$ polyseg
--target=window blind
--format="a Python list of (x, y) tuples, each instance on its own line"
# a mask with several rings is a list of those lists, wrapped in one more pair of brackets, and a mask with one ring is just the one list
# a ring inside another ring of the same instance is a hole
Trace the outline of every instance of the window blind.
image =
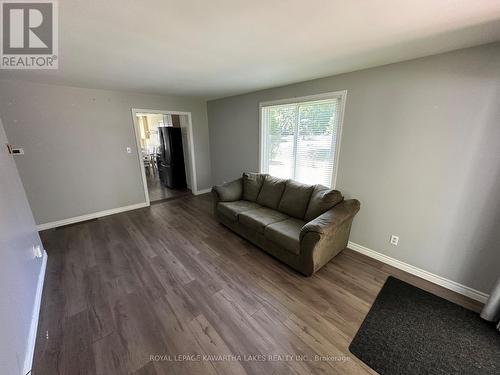
[(276, 105), (263, 106), (261, 110), (263, 135), (262, 144), (262, 166), (263, 171), (275, 176), (283, 178), (291, 178), (307, 184), (321, 184), (331, 187), (336, 162), (335, 157), (336, 153), (338, 128), (338, 116), (341, 98), (330, 98), (328, 99)]

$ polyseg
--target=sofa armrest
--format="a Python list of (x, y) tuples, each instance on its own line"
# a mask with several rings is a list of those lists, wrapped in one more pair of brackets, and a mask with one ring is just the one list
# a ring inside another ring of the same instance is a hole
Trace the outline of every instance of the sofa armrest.
[(354, 217), (360, 208), (360, 202), (354, 199), (343, 201), (329, 210), (303, 226), (300, 233), (300, 244), (301, 254), (304, 264), (304, 274), (310, 275), (319, 269), (347, 246), (352, 222)]
[(243, 191), (243, 187), (242, 178), (239, 179), (216, 186), (215, 185), (212, 189), (213, 194), (217, 201), (225, 202), (230, 201), (236, 201), (242, 198)]
[(302, 227), (300, 235), (301, 239), (309, 232), (315, 232), (319, 234), (326, 234), (334, 231), (346, 221), (352, 219), (359, 210), (360, 208), (360, 204), (358, 200), (353, 199), (343, 201), (321, 215), (306, 224)]

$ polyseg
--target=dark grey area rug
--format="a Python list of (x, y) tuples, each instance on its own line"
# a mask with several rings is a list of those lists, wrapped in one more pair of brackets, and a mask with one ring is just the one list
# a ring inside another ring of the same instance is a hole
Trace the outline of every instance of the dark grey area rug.
[(403, 374), (435, 374), (500, 375), (500, 334), (493, 325), (481, 319), (478, 314), (430, 293), (413, 286), (393, 277), (389, 277), (383, 287), (352, 342), (349, 348), (354, 355), (382, 375)]

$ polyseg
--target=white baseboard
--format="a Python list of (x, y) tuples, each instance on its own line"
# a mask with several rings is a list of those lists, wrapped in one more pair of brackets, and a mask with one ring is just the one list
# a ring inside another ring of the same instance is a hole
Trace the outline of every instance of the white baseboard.
[(348, 248), (367, 256), (375, 259), (392, 266), (431, 282), (480, 302), (485, 303), (488, 297), (488, 294), (479, 291), (427, 271), (398, 260), (358, 244), (349, 241)]
[(212, 189), (210, 188), (206, 189), (198, 190), (195, 192), (194, 191), (194, 195), (198, 195), (205, 194), (211, 192)]
[(141, 203), (135, 204), (102, 211), (61, 220), (37, 225), (37, 230), (40, 231), (67, 225), (98, 218), (127, 211), (133, 210), (149, 206), (145, 201)]
[(31, 323), (24, 363), (24, 367), (23, 374), (27, 374), (31, 371), (32, 367), (34, 353), (37, 334), (38, 323), (42, 297), (43, 288), (44, 282), (48, 256), (45, 250), (43, 254), (41, 267), (37, 283), (37, 288), (35, 297), (35, 301), (33, 310)]

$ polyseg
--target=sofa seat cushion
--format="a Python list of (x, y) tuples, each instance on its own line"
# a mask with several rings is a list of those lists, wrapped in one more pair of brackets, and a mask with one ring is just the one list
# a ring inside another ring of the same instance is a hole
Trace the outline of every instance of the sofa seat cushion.
[(218, 202), (217, 207), (219, 212), (228, 218), (234, 221), (238, 221), (238, 215), (243, 212), (260, 208), (261, 206), (256, 203), (243, 200), (237, 200), (239, 201), (225, 202)]
[(268, 175), (264, 179), (263, 183), (258, 196), (256, 202), (263, 206), (268, 207), (272, 209), (277, 209), (286, 185), (286, 180)]
[(291, 180), (287, 180), (284, 192), (281, 198), (278, 209), (279, 211), (301, 220), (303, 219), (312, 193), (314, 189), (314, 185), (308, 185), (304, 184)]
[(238, 215), (238, 221), (243, 225), (252, 230), (257, 231), (263, 234), (265, 227), (271, 224), (288, 219), (290, 217), (275, 210), (263, 207), (261, 208), (255, 209), (243, 212)]
[(271, 241), (295, 254), (300, 254), (300, 232), (305, 223), (304, 221), (294, 218), (289, 218), (289, 219), (274, 223), (266, 227), (264, 233), (265, 237)]

